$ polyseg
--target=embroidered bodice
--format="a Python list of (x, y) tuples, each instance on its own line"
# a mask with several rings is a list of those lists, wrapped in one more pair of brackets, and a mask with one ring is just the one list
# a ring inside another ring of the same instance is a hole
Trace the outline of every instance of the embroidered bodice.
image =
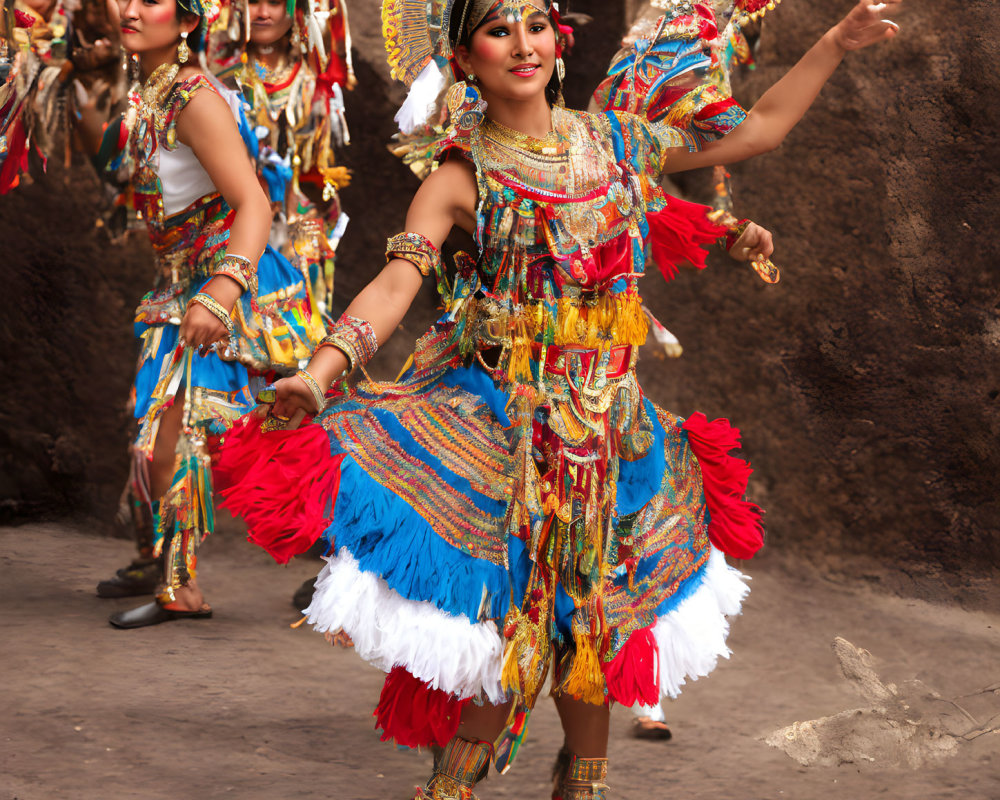
[(476, 239), (481, 253), (476, 261), (460, 255), (454, 287), (440, 283), (463, 354), (500, 349), (488, 360), (495, 381), (540, 384), (537, 362), (545, 363), (545, 347), (594, 349), (594, 370), (603, 371), (620, 361), (626, 373), (636, 354), (614, 349), (637, 346), (645, 340), (647, 325), (638, 291), (638, 279), (644, 272), (649, 213), (661, 211), (666, 201), (654, 179), (658, 171), (658, 145), (648, 125), (628, 113), (618, 112), (594, 115), (555, 107), (552, 112), (553, 130), (546, 139), (534, 139), (487, 120), (472, 132), (467, 141), (453, 142), (475, 163), (479, 192)]
[(130, 141), (133, 166), (133, 181), (138, 209), (148, 222), (165, 222), (167, 218), (178, 214), (205, 196), (217, 193), (215, 186), (191, 148), (176, 138), (177, 117), (197, 91), (204, 89), (220, 94), (230, 108), (235, 120), (239, 119), (239, 96), (234, 92), (221, 90), (205, 75), (196, 75), (174, 85), (156, 109), (139, 110)]

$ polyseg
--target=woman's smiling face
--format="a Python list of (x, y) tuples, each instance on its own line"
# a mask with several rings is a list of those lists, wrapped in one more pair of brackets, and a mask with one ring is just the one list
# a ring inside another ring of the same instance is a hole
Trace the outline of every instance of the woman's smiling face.
[(508, 14), (505, 6), (498, 2), (484, 17), (472, 34), (468, 45), (460, 45), (456, 52), (461, 66), (468, 73), (473, 73), (480, 88), (487, 97), (492, 96), (513, 100), (527, 100), (545, 91), (554, 71), (556, 56), (556, 34), (549, 17), (535, 5), (527, 4), (522, 8), (519, 19)]

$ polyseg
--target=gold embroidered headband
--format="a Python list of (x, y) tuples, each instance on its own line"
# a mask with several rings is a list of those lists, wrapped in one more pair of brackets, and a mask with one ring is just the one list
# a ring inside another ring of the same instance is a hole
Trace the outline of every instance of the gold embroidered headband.
[[(519, 22), (532, 13), (539, 13), (548, 14), (548, 3), (530, 2), (530, 0), (473, 0), (467, 3), (463, 12), (466, 17), (461, 23), (459, 30), (475, 30), (491, 13), (495, 13), (497, 17), (504, 18), (509, 22)], [(527, 9), (532, 9), (529, 13), (525, 13)]]

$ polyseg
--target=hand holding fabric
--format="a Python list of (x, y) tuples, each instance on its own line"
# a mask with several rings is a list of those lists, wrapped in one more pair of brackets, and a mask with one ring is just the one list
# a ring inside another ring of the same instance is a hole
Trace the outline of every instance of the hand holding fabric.
[(316, 413), (315, 400), (312, 393), (304, 381), (296, 376), (281, 379), (258, 394), (258, 405), (253, 414), (266, 418), (265, 426), (262, 430), (275, 430), (296, 428), (306, 414)]

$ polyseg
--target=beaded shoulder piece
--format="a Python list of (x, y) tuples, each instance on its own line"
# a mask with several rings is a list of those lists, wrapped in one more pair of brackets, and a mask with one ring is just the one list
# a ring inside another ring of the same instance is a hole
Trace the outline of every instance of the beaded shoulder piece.
[(147, 94), (128, 112), (132, 116), (129, 143), (129, 155), (132, 162), (132, 175), (131, 182), (135, 209), (150, 225), (162, 220), (162, 188), (157, 171), (157, 153), (159, 146), (171, 151), (177, 147), (176, 126), (178, 117), (195, 93), (205, 88), (215, 93), (215, 88), (204, 75), (198, 74), (182, 81), (168, 85), (157, 97)]
[(163, 110), (163, 127), (159, 133), (161, 142), (169, 149), (175, 149), (177, 145), (176, 132), (177, 117), (196, 93), (202, 89), (207, 89), (213, 93), (217, 93), (215, 88), (205, 75), (198, 74), (175, 85), (174, 89), (168, 97)]

